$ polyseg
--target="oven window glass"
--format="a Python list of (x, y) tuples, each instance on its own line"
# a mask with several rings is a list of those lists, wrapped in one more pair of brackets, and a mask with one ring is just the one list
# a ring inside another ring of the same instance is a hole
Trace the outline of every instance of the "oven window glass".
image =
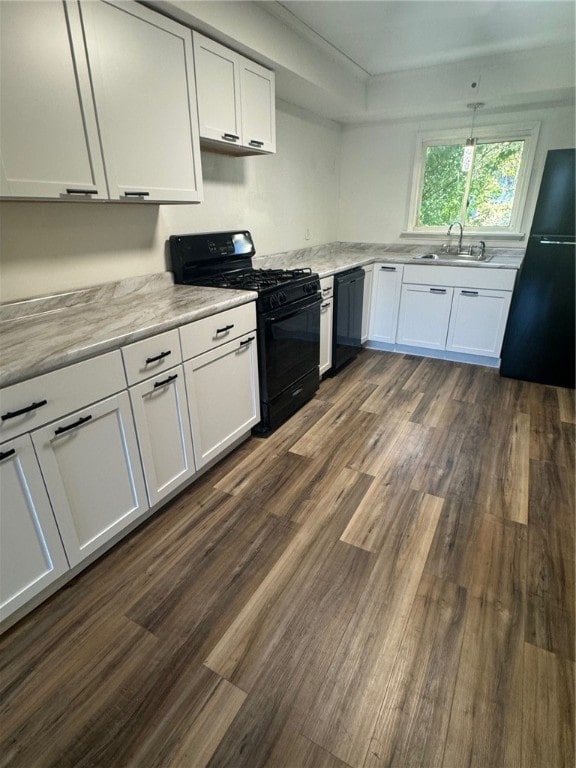
[(319, 366), (320, 328), (320, 302), (317, 301), (307, 307), (280, 311), (267, 316), (264, 323), (263, 358), (265, 378), (262, 396), (270, 400), (314, 368)]

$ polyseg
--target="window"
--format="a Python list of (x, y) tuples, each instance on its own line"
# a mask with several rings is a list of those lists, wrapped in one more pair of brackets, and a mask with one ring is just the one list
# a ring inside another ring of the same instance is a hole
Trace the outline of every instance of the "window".
[(416, 181), (412, 202), (410, 218), (414, 232), (444, 233), (451, 222), (460, 221), (467, 230), (498, 235), (507, 234), (520, 234), (520, 226), (539, 125), (534, 125), (527, 128), (485, 127), (475, 130), (475, 141), (468, 163), (464, 162), (465, 136), (441, 135), (433, 138), (420, 136), (414, 177)]

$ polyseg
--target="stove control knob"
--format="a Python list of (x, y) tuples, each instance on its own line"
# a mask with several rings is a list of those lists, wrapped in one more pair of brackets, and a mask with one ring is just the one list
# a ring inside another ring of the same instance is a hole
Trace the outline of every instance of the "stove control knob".
[(279, 302), (282, 304), (286, 303), (287, 299), (287, 297), (286, 295), (282, 290), (279, 294)]
[(278, 296), (277, 294), (274, 294), (269, 297), (269, 302), (270, 308), (274, 309), (274, 308), (278, 307), (279, 303)]

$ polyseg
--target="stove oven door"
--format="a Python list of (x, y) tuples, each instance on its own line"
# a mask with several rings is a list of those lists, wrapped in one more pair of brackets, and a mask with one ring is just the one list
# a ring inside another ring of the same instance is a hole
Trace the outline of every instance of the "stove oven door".
[(310, 373), (313, 377), (318, 375), (320, 343), (320, 310), (321, 298), (316, 294), (313, 298), (307, 298), (262, 314), (258, 317), (258, 342), (261, 400), (270, 403)]

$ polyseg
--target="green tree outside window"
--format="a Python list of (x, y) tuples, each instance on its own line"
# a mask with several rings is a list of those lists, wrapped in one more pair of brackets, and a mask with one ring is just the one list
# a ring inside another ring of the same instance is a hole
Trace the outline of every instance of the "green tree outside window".
[(426, 148), (424, 175), (417, 225), (435, 227), (446, 226), (453, 221), (460, 220), (466, 227), (501, 228), (510, 226), (514, 200), (524, 145), (524, 140), (478, 143), (474, 148), (473, 160), (469, 171), (461, 170), (464, 147), (460, 144), (430, 146)]

